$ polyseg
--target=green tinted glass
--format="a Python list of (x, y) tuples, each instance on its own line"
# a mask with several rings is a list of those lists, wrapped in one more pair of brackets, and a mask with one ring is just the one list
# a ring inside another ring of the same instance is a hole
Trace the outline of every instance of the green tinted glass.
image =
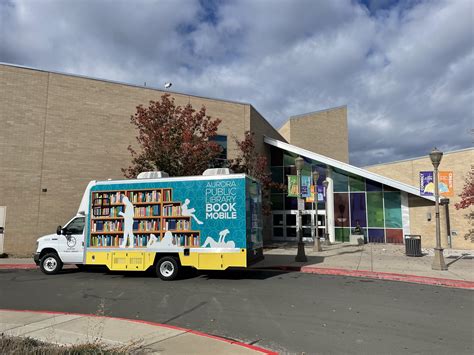
[(363, 177), (355, 176), (350, 176), (349, 179), (350, 190), (353, 192), (356, 191), (365, 191), (365, 180)]
[(332, 176), (334, 184), (334, 192), (347, 192), (348, 190), (348, 176), (345, 174), (336, 170), (332, 171)]
[(385, 221), (386, 228), (402, 228), (402, 223), (401, 202), (401, 197), (400, 192), (384, 192)]
[(383, 192), (367, 192), (367, 204), (368, 226), (371, 227), (384, 227), (384, 221), (383, 198)]
[(295, 164), (295, 160), (297, 156), (296, 154), (290, 153), (285, 151), (283, 154), (283, 162), (284, 166), (294, 166)]
[(336, 241), (343, 242), (349, 242), (350, 228), (335, 228), (335, 237)]

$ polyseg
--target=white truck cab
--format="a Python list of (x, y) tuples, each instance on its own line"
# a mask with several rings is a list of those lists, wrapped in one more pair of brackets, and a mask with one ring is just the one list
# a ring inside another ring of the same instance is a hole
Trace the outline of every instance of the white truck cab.
[(41, 270), (47, 274), (54, 274), (61, 270), (63, 264), (74, 264), (79, 265), (83, 263), (84, 251), (84, 237), (85, 215), (77, 215), (64, 225), (64, 227), (58, 226), (56, 233), (43, 236), (37, 240), (37, 249), (34, 258), (35, 263), (40, 266)]
[(84, 262), (84, 243), (86, 215), (88, 204), (88, 195), (91, 187), (96, 181), (91, 181), (88, 185), (77, 214), (62, 227), (60, 226), (57, 227), (56, 233), (43, 236), (37, 239), (37, 247), (33, 258), (35, 262), (45, 274), (55, 274), (59, 272), (64, 264), (73, 264), (81, 267)]

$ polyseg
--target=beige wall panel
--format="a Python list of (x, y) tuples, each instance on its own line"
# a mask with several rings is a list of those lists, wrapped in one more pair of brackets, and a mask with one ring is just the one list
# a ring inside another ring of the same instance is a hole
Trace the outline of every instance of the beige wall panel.
[(349, 162), (348, 135), (347, 112), (347, 106), (340, 107), (293, 117), (280, 129), (282, 134), (289, 137), (289, 142), (291, 144), (334, 159), (344, 162)]
[[(163, 91), (85, 78), (0, 65), (0, 102), (1, 106), (0, 121), (3, 128), (0, 132), (0, 205), (8, 206), (5, 247), (5, 252), (14, 255), (28, 255), (34, 251), (36, 238), (40, 235), (54, 232), (57, 225), (62, 225), (75, 215), (85, 188), (90, 180), (117, 179), (124, 178), (121, 169), (129, 166), (131, 157), (127, 149), (129, 144), (135, 144), (136, 131), (130, 123), (130, 116), (134, 114), (138, 105), (148, 106), (150, 100), (159, 101)], [(248, 105), (171, 93), (177, 105), (183, 106), (190, 102), (197, 110), (204, 104), (209, 115), (223, 119), (219, 132), (228, 136), (230, 158), (235, 150), (234, 135), (242, 140), (244, 131), (249, 128), (250, 109)], [(41, 188), (46, 188), (48, 192), (41, 192)]]
[(246, 107), (249, 105), (242, 104), (196, 97), (190, 97), (190, 102), (193, 107), (198, 110), (203, 106), (205, 106), (207, 114), (213, 118), (218, 118), (222, 120), (219, 126), (218, 133), (227, 136), (228, 152), (228, 158), (230, 159), (235, 158), (238, 151), (235, 139), (241, 140), (243, 139), (246, 125)]
[[(278, 131), (274, 129), (271, 125), (258, 111), (251, 107), (250, 110), (250, 130), (256, 135), (254, 135), (256, 146), (256, 151), (266, 156), (267, 157), (268, 167), (270, 167), (270, 150), (269, 146), (264, 143), (264, 136), (266, 136), (283, 141), (286, 141), (284, 137), (282, 137)], [(271, 216), (264, 216), (263, 222), (263, 241), (270, 241), (272, 238), (272, 221)]]
[(290, 122), (292, 121), (288, 120), (290, 121), (285, 122), (285, 124), (278, 129), (278, 131), (282, 137), (284, 137), (286, 141), (291, 143), (290, 140), (291, 139), (290, 132), (291, 134), (290, 127)]
[(46, 97), (48, 81), (48, 73), (26, 70), (21, 70), (11, 67), (0, 65), (0, 205), (7, 206), (4, 249), (8, 253), (15, 254), (21, 252), (28, 245), (28, 250), (34, 249), (34, 241), (36, 234), (37, 216), (40, 188), (43, 136), (46, 111)]
[[(470, 228), (472, 228), (471, 223), (467, 217), (468, 210), (456, 210), (454, 205), (460, 201), (459, 195), (462, 191), (465, 179), (474, 161), (474, 148), (460, 151), (444, 153), (439, 169), (454, 172), (454, 196), (450, 198), (450, 204), (449, 206), (451, 231), (456, 233), (452, 237), (452, 245), (454, 249), (474, 249), (474, 244), (470, 240), (465, 238)], [(370, 166), (364, 168), (370, 171), (408, 184), (417, 187), (419, 186), (419, 171), (432, 171), (433, 167), (427, 154), (426, 157), (385, 164)], [(414, 230), (419, 234), (425, 235), (424, 241), (424, 245), (434, 246), (435, 225), (434, 224), (434, 204), (430, 207), (410, 206), (410, 219), (412, 234)], [(441, 221), (442, 231), (446, 229), (446, 219), (443, 205), (440, 206), (441, 212)], [(432, 222), (427, 222), (426, 215), (430, 211), (432, 215)], [(444, 231), (442, 237), (447, 233)]]

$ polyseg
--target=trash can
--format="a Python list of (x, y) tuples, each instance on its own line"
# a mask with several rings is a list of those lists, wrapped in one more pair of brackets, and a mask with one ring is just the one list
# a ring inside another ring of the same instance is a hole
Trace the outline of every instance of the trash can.
[(422, 257), (421, 246), (421, 235), (405, 235), (405, 242), (406, 256), (418, 257)]

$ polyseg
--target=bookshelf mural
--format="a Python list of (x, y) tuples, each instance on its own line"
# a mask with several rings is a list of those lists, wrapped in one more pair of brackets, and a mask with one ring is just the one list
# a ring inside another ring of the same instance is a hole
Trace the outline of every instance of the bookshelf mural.
[(97, 185), (91, 189), (90, 209), (88, 227), (90, 232), (86, 247), (94, 248), (136, 248), (147, 250), (186, 248), (245, 248), (247, 235), (246, 224), (246, 202), (245, 179), (227, 181), (223, 180), (208, 181), (202, 180), (181, 182), (128, 184)]
[(153, 248), (198, 247), (200, 243), (200, 232), (191, 228), (191, 222), (193, 210), (188, 214), (184, 216), (181, 202), (172, 200), (172, 188), (165, 189), (139, 190), (128, 190), (109, 192), (92, 192), (91, 237), (88, 246), (97, 247), (144, 248)]

